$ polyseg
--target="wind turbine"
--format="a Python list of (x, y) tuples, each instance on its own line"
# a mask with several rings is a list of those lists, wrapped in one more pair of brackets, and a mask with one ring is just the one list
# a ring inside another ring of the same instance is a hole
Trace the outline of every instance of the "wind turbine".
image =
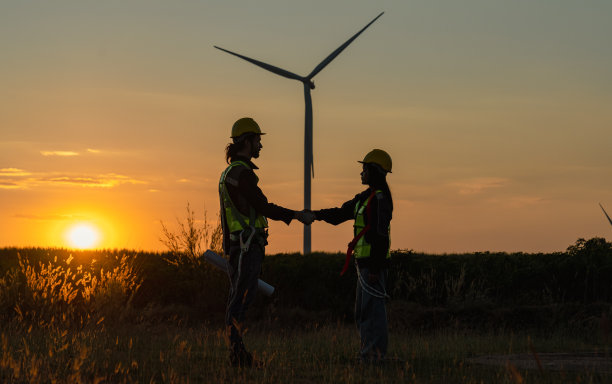
[[(239, 54), (225, 49), (218, 46), (214, 47), (225, 52), (238, 57), (276, 74), (290, 79), (294, 79), (303, 83), (305, 104), (305, 125), (304, 148), (304, 209), (311, 209), (311, 176), (314, 177), (313, 153), (313, 118), (311, 92), (315, 87), (314, 82), (311, 80), (322, 70), (351, 43), (366, 29), (380, 17), (385, 13), (381, 13), (329, 55), (314, 68), (311, 73), (304, 77), (274, 66)], [(303, 238), (303, 254), (311, 253), (311, 225), (304, 225)]]
[(601, 204), (600, 202), (599, 204), (606, 217), (612, 226), (612, 220), (605, 210)]

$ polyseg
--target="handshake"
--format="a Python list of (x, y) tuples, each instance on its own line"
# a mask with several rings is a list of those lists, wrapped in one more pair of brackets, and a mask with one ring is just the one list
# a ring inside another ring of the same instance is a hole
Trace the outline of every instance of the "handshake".
[(316, 215), (310, 210), (303, 210), (301, 211), (296, 211), (294, 217), (296, 219), (306, 225), (310, 225), (316, 218)]

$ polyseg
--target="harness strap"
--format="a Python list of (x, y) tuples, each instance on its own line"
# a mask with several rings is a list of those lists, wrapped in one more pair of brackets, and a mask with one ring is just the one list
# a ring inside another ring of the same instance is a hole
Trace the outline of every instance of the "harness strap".
[[(227, 201), (229, 201), (233, 216), (237, 219), (243, 228), (243, 229), (248, 227), (248, 226), (245, 222), (240, 213), (231, 199), (225, 185), (225, 181), (223, 181), (222, 186), (222, 191), (223, 195)], [(250, 220), (252, 225), (253, 223), (254, 225), (254, 220)], [(251, 211), (255, 211), (253, 210), (251, 206)]]
[[(241, 251), (239, 265), (239, 272), (240, 270), (240, 263), (243, 254), (247, 252), (250, 247), (252, 241), (257, 232), (255, 225), (257, 217), (257, 213), (253, 207), (249, 204), (249, 224), (247, 224), (233, 202), (227, 190), (225, 177), (221, 184), (221, 192), (223, 195), (224, 200), (229, 201), (230, 208), (233, 216), (237, 219), (243, 229), (238, 235)], [(245, 242), (244, 235), (246, 235), (246, 240)]]
[(384, 286), (381, 286), (383, 291), (380, 291), (376, 288), (369, 285), (366, 281), (360, 270), (357, 262), (355, 262), (356, 269), (358, 277), (359, 282), (363, 290), (370, 295), (377, 298), (389, 298), (391, 297), (387, 294)]
[(366, 225), (353, 239), (348, 245), (347, 253), (346, 254), (345, 263), (342, 270), (340, 274), (342, 276), (346, 271), (348, 269), (349, 263), (355, 247), (360, 238), (370, 229), (371, 225), (371, 214), (370, 216), (371, 207), (370, 203), (372, 199), (375, 195), (377, 191), (372, 191), (366, 202), (366, 213), (368, 217), (368, 221)]

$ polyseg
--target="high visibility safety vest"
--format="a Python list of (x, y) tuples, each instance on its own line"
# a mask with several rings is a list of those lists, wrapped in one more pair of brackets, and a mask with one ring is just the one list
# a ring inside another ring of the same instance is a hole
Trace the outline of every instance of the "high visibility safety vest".
[(250, 170), (253, 170), (246, 162), (240, 161), (235, 161), (228, 166), (222, 174), (219, 183), (219, 192), (222, 203), (222, 213), (225, 217), (226, 222), (230, 233), (241, 231), (251, 226), (262, 230), (268, 227), (267, 218), (260, 214), (257, 214), (253, 207), (249, 207), (249, 217), (242, 214), (236, 207), (229, 195), (226, 185), (226, 178), (231, 169), (237, 166), (243, 166)]
[[(354, 212), (355, 219), (354, 224), (354, 235), (357, 237), (366, 226), (365, 213), (367, 211), (373, 197), (377, 194), (383, 192), (378, 190), (363, 202), (358, 202), (355, 207)], [(371, 245), (366, 240), (364, 233), (358, 240), (354, 248), (354, 256), (356, 259), (370, 257), (371, 249)], [(390, 247), (388, 248), (386, 258), (390, 258)], [(390, 226), (389, 228), (389, 235), (390, 233)]]

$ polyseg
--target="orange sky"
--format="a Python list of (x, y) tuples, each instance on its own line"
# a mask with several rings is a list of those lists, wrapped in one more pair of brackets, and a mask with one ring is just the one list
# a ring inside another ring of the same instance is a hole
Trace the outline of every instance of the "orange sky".
[[(394, 168), (388, 179), (395, 201), (391, 247), (436, 253), (479, 251), (561, 251), (581, 237), (610, 237), (612, 231), (597, 203), (612, 211), (612, 102), (611, 3), (600, 1), (491, 2), (482, 0), (426, 2), (315, 1), (302, 4), (266, 0), (254, 3), (116, 1), (3, 2), (0, 6), (0, 133), (0, 246), (66, 246), (65, 231), (77, 222), (90, 222), (102, 231), (101, 247), (162, 250), (160, 220), (170, 224), (183, 217), (188, 201), (199, 218), (215, 219), (218, 209), (217, 180), (225, 165), (223, 153), (233, 121), (245, 115), (257, 119), (265, 133), (259, 165), (260, 185), (271, 201), (298, 210), (302, 205), (304, 100), (300, 83), (271, 74), (213, 48), (218, 45), (303, 75), (382, 10), (386, 13), (315, 78), (313, 209), (339, 205), (361, 191), (358, 162), (371, 148), (383, 148), (393, 156)], [(336, 227), (316, 222), (313, 227), (313, 250), (341, 251), (351, 238), (351, 222)], [(269, 253), (302, 250), (301, 225), (272, 222)]]

